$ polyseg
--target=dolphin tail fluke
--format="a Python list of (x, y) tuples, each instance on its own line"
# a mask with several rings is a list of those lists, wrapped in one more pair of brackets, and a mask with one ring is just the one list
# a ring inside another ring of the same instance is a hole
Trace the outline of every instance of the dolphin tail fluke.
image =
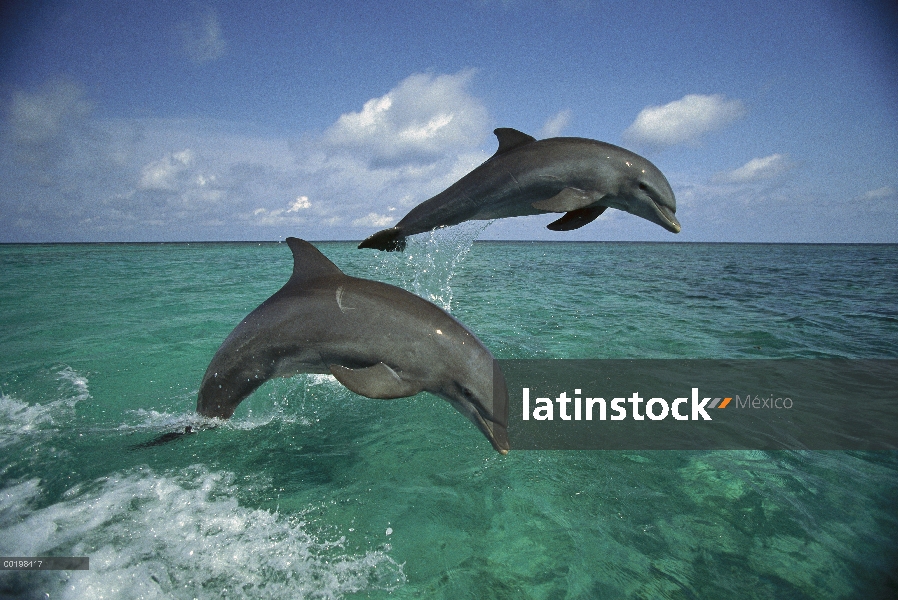
[(378, 232), (370, 236), (359, 244), (358, 248), (371, 248), (388, 252), (397, 251), (404, 251), (406, 244), (405, 235), (401, 229), (397, 227), (393, 227)]

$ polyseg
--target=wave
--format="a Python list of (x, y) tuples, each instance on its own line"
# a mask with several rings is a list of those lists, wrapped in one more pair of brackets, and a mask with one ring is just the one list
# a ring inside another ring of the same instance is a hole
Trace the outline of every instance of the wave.
[(76, 487), (63, 494), (63, 501), (40, 508), (42, 489), (36, 478), (0, 490), (0, 554), (10, 556), (70, 555), (90, 557), (90, 571), (32, 572), (0, 572), (0, 587), (7, 593), (75, 599), (107, 597), (178, 598), (218, 598), (231, 595), (260, 598), (301, 597), (327, 599), (367, 590), (395, 590), (407, 581), (403, 569), (389, 555), (389, 543), (360, 554), (345, 551), (345, 537), (320, 541), (301, 515), (289, 517), (274, 511), (240, 506), (234, 497), (237, 491), (233, 473), (211, 471), (203, 465), (194, 465), (174, 474), (158, 474), (144, 467)]
[(47, 402), (30, 404), (0, 392), (0, 448), (16, 443), (27, 436), (47, 434), (55, 431), (64, 423), (70, 421), (77, 404), (90, 398), (87, 378), (67, 366), (55, 373), (59, 384), (61, 398)]
[(76, 402), (88, 399), (90, 395), (88, 388), (88, 381), (86, 377), (81, 375), (74, 371), (71, 367), (66, 366), (57, 372), (57, 379), (64, 384), (69, 384), (74, 391), (74, 395), (69, 399)]

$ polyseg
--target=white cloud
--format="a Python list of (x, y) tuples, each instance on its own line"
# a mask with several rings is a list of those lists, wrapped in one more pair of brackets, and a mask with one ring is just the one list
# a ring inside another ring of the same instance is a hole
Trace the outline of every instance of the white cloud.
[(372, 166), (396, 165), (404, 163), (432, 162), (440, 157), (477, 144), (485, 137), (488, 130), (487, 112), (481, 101), (470, 95), (468, 87), (474, 71), (466, 70), (452, 75), (416, 74), (408, 77), (383, 96), (367, 100), (360, 111), (341, 115), (335, 123), (324, 132), (323, 140), (329, 148), (348, 152), (356, 156), (367, 156)]
[(717, 175), (714, 180), (732, 183), (748, 183), (772, 179), (779, 176), (793, 168), (793, 164), (785, 154), (773, 154), (766, 157), (752, 159), (744, 165), (731, 171)]
[(56, 177), (62, 176), (75, 179), (75, 173), (97, 168), (96, 159), (92, 154), (96, 152), (98, 146), (109, 142), (102, 134), (91, 127), (89, 116), (93, 105), (87, 98), (81, 85), (71, 81), (54, 79), (33, 90), (13, 90), (5, 107), (6, 126), (0, 129), (0, 144), (9, 149), (19, 164), (14, 169), (16, 176), (29, 178), (46, 186)]
[(898, 197), (898, 190), (890, 186), (885, 186), (880, 188), (868, 191), (861, 195), (860, 200), (878, 200)]
[(413, 125), (399, 132), (399, 137), (406, 141), (415, 143), (420, 142), (424, 142), (437, 136), (441, 130), (452, 122), (454, 115), (442, 113), (433, 117), (425, 124), (421, 126)]
[(386, 114), (392, 105), (392, 99), (389, 94), (382, 97), (368, 100), (359, 113), (348, 113), (341, 115), (336, 125), (331, 128), (333, 136), (342, 134), (349, 138), (359, 134), (352, 132), (365, 132), (372, 131), (382, 122), (386, 120)]
[[(146, 165), (142, 170), (140, 181), (138, 185), (138, 189), (176, 192), (179, 188), (181, 181), (188, 172), (194, 161), (194, 156), (189, 148), (179, 152), (169, 154), (161, 159)], [(194, 181), (199, 185), (206, 185), (209, 181), (199, 174)]]
[(83, 88), (75, 83), (63, 81), (54, 81), (46, 84), (37, 91), (32, 93), (17, 90), (13, 92), (8, 112), (8, 116), (14, 139), (21, 144), (39, 144), (48, 142), (63, 133), (65, 125), (82, 119), (90, 112), (91, 103), (86, 100)]
[(385, 227), (393, 225), (398, 219), (394, 217), (371, 212), (365, 216), (352, 221), (352, 225), (355, 227)]
[[(244, 214), (239, 218), (256, 226), (281, 226), (288, 225), (297, 226), (307, 223), (310, 219), (321, 220), (322, 215), (312, 211), (312, 204), (307, 196), (299, 196), (285, 207), (271, 209), (263, 207), (256, 208), (249, 213)], [(335, 224), (343, 219), (341, 217), (324, 215), (325, 220), (329, 220), (330, 224)], [(300, 214), (301, 210), (305, 214)]]
[(0, 132), (0, 241), (92, 240), (251, 239), (303, 235), (315, 239), (365, 237), (362, 228), (381, 229), (398, 221), (408, 209), (444, 189), (489, 157), (478, 145), (489, 136), (489, 120), (485, 106), (468, 92), (470, 71), (450, 75), (412, 75), (384, 95), (364, 103), (359, 112), (335, 117), (333, 125), (317, 135), (313, 131), (298, 139), (246, 134), (245, 126), (207, 120), (159, 119), (98, 120), (87, 114), (90, 105), (78, 86), (49, 87), (35, 93), (15, 92), (18, 105), (8, 104), (9, 125)]
[(17, 232), (25, 229), (37, 232), (35, 241), (50, 239), (45, 232), (59, 230), (58, 224), (63, 223), (62, 229), (73, 229), (83, 233), (92, 217), (87, 198), (98, 188), (111, 189), (117, 184), (110, 175), (123, 175), (114, 166), (114, 149), (125, 139), (111, 136), (109, 131), (99, 127), (90, 116), (93, 103), (88, 100), (81, 85), (70, 80), (52, 79), (38, 87), (30, 89), (13, 89), (3, 109), (5, 120), (0, 126), (0, 216), (0, 240), (16, 239)]
[(540, 131), (540, 138), (547, 138), (558, 137), (570, 123), (571, 115), (571, 111), (566, 109), (559, 112), (548, 119)]
[(274, 209), (258, 208), (252, 211), (250, 218), (244, 219), (256, 226), (270, 226), (299, 225), (303, 223), (305, 219), (289, 214), (291, 211), (287, 209)]
[(288, 213), (293, 212), (297, 212), (300, 210), (307, 209), (311, 208), (311, 204), (307, 196), (300, 196), (293, 202), (287, 210)]
[(645, 146), (664, 147), (695, 141), (706, 134), (724, 127), (745, 115), (746, 110), (741, 101), (727, 98), (722, 94), (708, 95), (692, 94), (662, 106), (651, 106), (640, 111), (635, 120), (625, 131), (623, 135), (625, 139), (632, 143)]
[(183, 49), (189, 59), (197, 65), (201, 65), (216, 60), (225, 54), (226, 45), (216, 12), (212, 8), (208, 8), (203, 14), (197, 16), (193, 22), (180, 22), (178, 27)]

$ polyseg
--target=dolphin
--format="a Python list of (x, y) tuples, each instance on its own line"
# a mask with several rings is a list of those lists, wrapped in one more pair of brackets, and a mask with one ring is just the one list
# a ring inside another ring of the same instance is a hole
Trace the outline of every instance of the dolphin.
[(620, 147), (587, 138), (562, 137), (539, 140), (512, 128), (499, 128), (494, 131), (499, 143), (498, 151), (489, 159), (442, 192), (416, 206), (393, 227), (377, 232), (360, 243), (358, 247), (391, 251), (404, 251), (407, 236), (471, 220), (486, 220), (549, 213), (566, 213), (546, 227), (551, 230), (564, 231), (577, 229), (593, 221), (608, 208), (623, 210), (651, 221), (676, 234), (682, 229), (675, 216), (676, 206), (674, 193), (661, 171), (647, 159)]
[(505, 380), (497, 361), (472, 332), (439, 307), (396, 286), (348, 276), (309, 243), (292, 237), (286, 240), (294, 259), (293, 273), (286, 284), (247, 316), (224, 341), (209, 364), (198, 391), (197, 412), (206, 417), (230, 418), (238, 404), (269, 379), (303, 373), (333, 374), (339, 382), (352, 391), (370, 398), (388, 399), (412, 396), (424, 390), (443, 397), (475, 424), (500, 454), (508, 453), (508, 398)]

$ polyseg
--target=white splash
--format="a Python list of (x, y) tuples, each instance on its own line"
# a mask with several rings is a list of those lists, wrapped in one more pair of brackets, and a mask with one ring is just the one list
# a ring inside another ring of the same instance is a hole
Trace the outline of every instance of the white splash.
[[(345, 390), (334, 376), (329, 374), (303, 374), (289, 378), (276, 379), (266, 384), (267, 402), (263, 400), (263, 394), (256, 393), (254, 399), (250, 400), (247, 411), (227, 420), (200, 416), (190, 408), (182, 412), (171, 412), (142, 409), (129, 410), (126, 414), (135, 417), (128, 422), (118, 425), (117, 430), (128, 432), (156, 432), (163, 433), (182, 430), (187, 426), (200, 430), (213, 427), (219, 427), (240, 430), (251, 430), (267, 426), (273, 423), (296, 424), (307, 426), (312, 424), (312, 418), (304, 413), (301, 404), (297, 406), (296, 396), (319, 393), (330, 396)], [(190, 401), (184, 406), (191, 406)]]
[(30, 404), (0, 392), (0, 447), (8, 446), (19, 441), (25, 436), (38, 435), (54, 431), (63, 423), (70, 421), (77, 403), (90, 398), (87, 378), (78, 374), (68, 366), (55, 373), (60, 383), (60, 398), (47, 402)]
[(285, 517), (276, 512), (239, 506), (233, 474), (210, 471), (198, 464), (173, 475), (161, 475), (144, 468), (69, 490), (62, 501), (40, 509), (31, 508), (43, 492), (35, 479), (0, 490), (0, 555), (29, 556), (53, 554), (90, 557), (90, 570), (34, 575), (0, 573), (0, 587), (22, 586), (60, 598), (219, 598), (225, 596), (264, 598), (339, 598), (346, 594), (367, 590), (394, 590), (406, 583), (402, 568), (388, 555), (389, 545), (355, 555), (344, 551), (345, 538), (322, 542), (306, 531), (310, 525), (301, 519)]
[(57, 378), (64, 383), (69, 383), (75, 392), (75, 396), (70, 399), (76, 402), (84, 400), (90, 397), (87, 378), (77, 373), (67, 366), (57, 373)]
[(379, 252), (377, 258), (381, 261), (377, 271), (388, 278), (394, 283), (436, 304), (445, 310), (450, 312), (453, 295), (451, 281), (460, 264), (471, 249), (474, 242), (493, 221), (468, 221), (452, 227), (443, 227), (407, 238), (406, 251), (393, 253)]

